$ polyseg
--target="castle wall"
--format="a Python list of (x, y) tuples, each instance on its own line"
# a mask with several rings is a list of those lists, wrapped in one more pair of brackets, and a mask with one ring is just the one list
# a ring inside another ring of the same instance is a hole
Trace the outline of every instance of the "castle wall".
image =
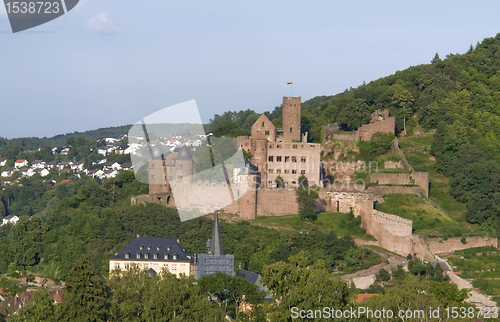
[(367, 229), (367, 233), (373, 235), (377, 240), (379, 246), (403, 256), (413, 253), (412, 240), (411, 242), (412, 232), (412, 221), (401, 217), (381, 212), (374, 209), (372, 209), (371, 222)]
[(392, 161), (385, 161), (384, 164), (384, 168), (389, 169), (400, 169), (404, 168), (401, 162), (402, 161), (396, 161), (398, 162)]
[(258, 191), (257, 212), (257, 216), (278, 216), (283, 215), (298, 214), (298, 205), (296, 200), (296, 196), (295, 189), (261, 189)]
[[(394, 134), (394, 130), (396, 127), (396, 119), (394, 116), (382, 116), (383, 120), (373, 119), (375, 117), (372, 113), (372, 122), (374, 123), (365, 124), (360, 127), (357, 132), (357, 137), (362, 141), (368, 141), (371, 139), (372, 135), (378, 132), (389, 133)], [(388, 115), (388, 109), (386, 114)]]
[(412, 172), (412, 177), (414, 178), (415, 184), (419, 185), (421, 189), (423, 189), (425, 193), (426, 197), (429, 197), (429, 173), (427, 172)]
[(456, 250), (460, 250), (465, 249), (478, 247), (489, 246), (498, 247), (498, 238), (472, 237), (466, 237), (466, 245), (460, 241), (461, 237), (453, 237), (443, 241), (437, 238), (427, 238), (426, 242), (428, 245), (429, 250), (435, 254), (446, 254), (451, 253)]
[(410, 187), (406, 186), (371, 186), (366, 190), (373, 192), (374, 195), (382, 196), (386, 194), (418, 194), (422, 191), (421, 187), (413, 186)]
[(381, 184), (379, 185), (396, 184), (405, 185), (412, 184), (410, 174), (406, 173), (372, 173), (370, 176), (370, 182)]

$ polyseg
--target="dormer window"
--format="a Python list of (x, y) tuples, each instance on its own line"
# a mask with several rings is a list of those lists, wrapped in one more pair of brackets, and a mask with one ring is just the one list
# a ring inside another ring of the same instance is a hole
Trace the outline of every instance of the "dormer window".
[(153, 259), (158, 259), (158, 254), (154, 254), (153, 257)]
[(148, 250), (151, 250), (151, 246), (148, 246)]
[(167, 248), (167, 251), (170, 251), (171, 249), (171, 247), (169, 245)]
[(130, 253), (125, 253), (125, 259), (129, 259), (130, 257)]
[(161, 250), (160, 249), (160, 246), (157, 246), (157, 251)]
[(168, 260), (169, 258), (168, 254), (165, 254), (164, 257), (165, 260)]
[(173, 260), (177, 260), (177, 255), (173, 255)]
[(140, 259), (141, 257), (141, 256), (139, 252), (136, 256), (137, 259)]
[(140, 248), (140, 250), (143, 250), (143, 245), (141, 245)]
[(144, 257), (146, 259), (150, 258), (149, 257), (149, 254), (145, 254)]

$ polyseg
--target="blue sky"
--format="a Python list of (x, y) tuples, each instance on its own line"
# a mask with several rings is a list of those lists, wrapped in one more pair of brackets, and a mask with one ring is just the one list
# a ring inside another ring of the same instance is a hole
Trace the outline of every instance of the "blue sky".
[(293, 79), (293, 95), (302, 96), (303, 101), (319, 95), (331, 95), (418, 64), (428, 63), (437, 51), (443, 57), (450, 53), (464, 53), (470, 45), (500, 32), (498, 16), (500, 1), (421, 1), (408, 3), (400, 1), (182, 1), (81, 0), (77, 7), (60, 18), (35, 28), (15, 34), (11, 33), (4, 7), (0, 7), (0, 137), (45, 136), (134, 123), (157, 110), (195, 98), (204, 122), (228, 110), (252, 109), (260, 113), (281, 104), (282, 96), (291, 94), (286, 82)]

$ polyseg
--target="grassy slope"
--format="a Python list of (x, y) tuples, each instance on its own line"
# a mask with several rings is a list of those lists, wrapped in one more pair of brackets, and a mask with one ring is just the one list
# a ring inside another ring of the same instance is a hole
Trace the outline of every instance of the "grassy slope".
[(460, 236), (463, 234), (470, 234), (472, 231), (448, 217), (438, 210), (425, 199), (419, 197), (415, 194), (389, 194), (383, 196), (385, 202), (376, 205), (376, 209), (380, 211), (400, 216), (408, 219), (413, 220), (413, 228), (416, 233), (428, 236)]
[[(334, 230), (337, 235), (341, 237), (349, 235), (353, 238), (358, 238), (366, 240), (375, 240), (372, 236), (366, 235), (360, 227), (354, 231), (342, 225), (342, 220), (347, 223), (348, 219), (348, 214), (342, 213), (334, 213), (326, 212), (324, 213), (318, 214), (318, 220), (314, 222), (314, 225), (318, 227), (321, 231), (326, 232)], [(254, 225), (260, 225), (268, 227), (299, 230), (303, 227), (303, 223), (298, 215), (289, 215), (285, 216), (271, 216), (267, 217), (263, 216), (259, 216), (254, 219), (250, 223)]]
[(459, 273), (459, 276), (466, 279), (472, 279), (473, 286), (479, 288), (484, 294), (497, 296), (494, 300), (498, 303), (500, 299), (500, 250), (493, 247), (478, 247), (454, 252), (454, 253), (447, 258), (454, 271)]
[(430, 178), (430, 199), (438, 203), (441, 207), (450, 217), (457, 218), (462, 217), (466, 210), (465, 205), (456, 201), (449, 193), (450, 186), (449, 185), (448, 178), (439, 173), (436, 172), (433, 165), (434, 161), (431, 161), (429, 152), (433, 137), (433, 134), (421, 137), (410, 137), (400, 139), (400, 148), (418, 148), (418, 150), (410, 152), (406, 151), (404, 153), (408, 161), (414, 168), (417, 171), (429, 172)]

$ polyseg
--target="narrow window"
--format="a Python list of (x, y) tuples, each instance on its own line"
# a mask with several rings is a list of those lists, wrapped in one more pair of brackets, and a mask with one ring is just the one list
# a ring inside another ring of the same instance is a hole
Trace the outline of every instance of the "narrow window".
[(277, 169), (276, 173), (279, 174), (283, 173), (282, 172), (282, 170), (281, 169)]
[(274, 158), (273, 156), (269, 156), (269, 160), (268, 158), (269, 162), (273, 162)]
[(285, 174), (289, 174), (289, 170), (285, 170)]
[(269, 169), (268, 172), (268, 173), (272, 174), (273, 173), (273, 169)]
[(120, 264), (119, 263), (115, 263), (114, 265), (115, 269), (119, 269), (120, 268)]
[(301, 170), (301, 174), (305, 174), (305, 170)]
[(268, 136), (269, 135), (269, 131), (265, 131), (265, 135)]
[(290, 157), (289, 156), (285, 156), (285, 161), (283, 162), (289, 162), (290, 160), (289, 161)]
[(301, 163), (306, 163), (306, 158), (305, 157), (301, 157)]
[(277, 162), (281, 162), (282, 161), (282, 157), (281, 156), (277, 156), (276, 161)]
[(264, 120), (262, 123), (262, 127), (266, 126), (265, 125)]
[(292, 170), (292, 174), (296, 174), (297, 172), (297, 170)]
[(297, 162), (297, 158), (294, 156), (292, 156), (292, 162), (296, 163)]
[(290, 132), (292, 132), (292, 127), (290, 127)]

